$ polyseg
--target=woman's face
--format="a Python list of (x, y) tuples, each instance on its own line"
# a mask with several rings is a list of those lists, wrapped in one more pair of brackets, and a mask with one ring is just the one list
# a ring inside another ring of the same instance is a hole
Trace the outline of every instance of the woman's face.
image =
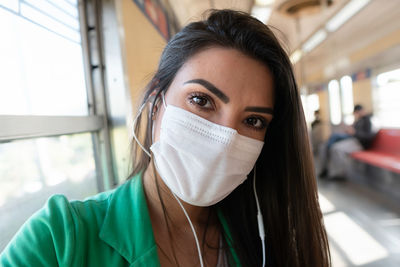
[[(267, 127), (273, 116), (274, 98), (273, 77), (269, 69), (261, 63), (234, 49), (220, 48), (211, 48), (196, 54), (187, 61), (178, 72), (165, 95), (166, 104), (176, 106), (198, 115), (214, 123), (237, 130), (239, 134), (263, 141)], [(161, 123), (165, 107), (161, 104), (155, 118), (154, 127), (154, 142), (158, 141)]]

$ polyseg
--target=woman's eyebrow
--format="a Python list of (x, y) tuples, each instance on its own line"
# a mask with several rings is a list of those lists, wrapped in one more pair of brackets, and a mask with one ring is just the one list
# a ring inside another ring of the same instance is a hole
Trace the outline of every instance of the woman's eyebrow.
[(273, 115), (274, 111), (273, 112), (273, 108), (267, 107), (255, 107), (250, 106), (245, 108), (245, 111), (248, 111), (260, 113), (265, 113)]
[(187, 81), (183, 84), (195, 83), (199, 84), (206, 88), (207, 89), (215, 95), (222, 101), (225, 103), (228, 103), (229, 101), (229, 97), (227, 96), (220, 90), (211, 83), (203, 79), (194, 79), (192, 80)]

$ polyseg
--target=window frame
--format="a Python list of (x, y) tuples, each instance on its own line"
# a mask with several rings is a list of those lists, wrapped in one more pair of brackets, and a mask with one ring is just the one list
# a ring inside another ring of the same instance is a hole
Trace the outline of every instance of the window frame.
[[(48, 116), (26, 115), (0, 115), (0, 143), (9, 142), (18, 140), (45, 137), (50, 137), (80, 133), (92, 133), (93, 150), (96, 171), (97, 189), (99, 192), (113, 188), (118, 184), (112, 152), (110, 132), (110, 122), (107, 115), (108, 109), (105, 88), (105, 66), (101, 30), (101, 24), (102, 17), (101, 2), (94, 0), (85, 1), (79, 0), (77, 4), (80, 28), (81, 42), (83, 57), (88, 109), (88, 116)], [(3, 9), (15, 13), (15, 11), (5, 8)]]

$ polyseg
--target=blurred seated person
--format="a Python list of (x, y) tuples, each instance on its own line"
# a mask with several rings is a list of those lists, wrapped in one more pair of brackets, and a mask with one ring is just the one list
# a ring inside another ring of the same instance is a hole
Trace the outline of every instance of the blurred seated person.
[(348, 155), (354, 152), (366, 149), (370, 146), (376, 134), (372, 130), (372, 126), (370, 118), (372, 115), (366, 112), (362, 105), (358, 104), (354, 108), (354, 122), (352, 126), (348, 125), (342, 125), (343, 132), (332, 134), (328, 140), (321, 149), (320, 157), (321, 169), (319, 176), (322, 178), (345, 178), (345, 173), (348, 162)]
[(314, 113), (314, 120), (311, 124), (312, 129), (314, 129), (316, 127), (321, 124), (320, 113), (320, 111), (319, 110), (315, 110)]
[(320, 118), (320, 112), (319, 110), (315, 110), (314, 113), (314, 119), (311, 124), (311, 134), (312, 148), (314, 155), (317, 155), (318, 151), (318, 149), (323, 142), (322, 122)]

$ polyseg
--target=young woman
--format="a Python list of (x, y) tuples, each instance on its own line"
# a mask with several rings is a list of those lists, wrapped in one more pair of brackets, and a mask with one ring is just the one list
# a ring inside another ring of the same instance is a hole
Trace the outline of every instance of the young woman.
[(133, 145), (133, 172), (130, 179), (114, 191), (103, 193), (84, 201), (69, 202), (62, 196), (52, 197), (44, 208), (33, 216), (23, 227), (0, 257), (0, 263), (6, 266), (213, 266), (330, 266), (329, 248), (320, 210), (306, 125), (298, 91), (289, 59), (271, 30), (265, 25), (247, 14), (229, 10), (211, 11), (206, 20), (189, 24), (170, 40), (163, 52), (157, 72), (146, 89), (141, 107), (135, 120), (135, 141)]

